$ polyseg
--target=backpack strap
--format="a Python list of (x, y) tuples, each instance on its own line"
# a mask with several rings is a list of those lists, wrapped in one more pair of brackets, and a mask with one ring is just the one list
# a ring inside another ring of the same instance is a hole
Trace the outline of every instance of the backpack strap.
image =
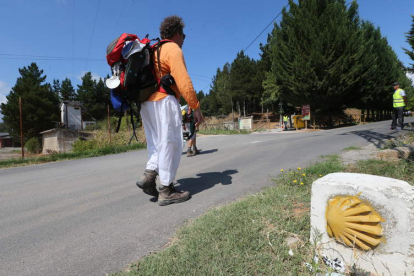
[[(130, 110), (130, 116), (131, 122), (133, 129), (133, 134), (132, 134), (130, 139), (128, 145), (130, 145), (133, 138), (135, 137), (136, 141), (138, 141), (138, 139), (136, 133), (136, 126), (134, 122), (134, 118), (133, 117), (135, 113), (132, 107)], [(137, 103), (138, 113), (139, 115), (140, 108), (140, 104), (138, 105)], [(135, 115), (137, 119), (137, 123), (138, 121), (138, 117), (139, 116)]]

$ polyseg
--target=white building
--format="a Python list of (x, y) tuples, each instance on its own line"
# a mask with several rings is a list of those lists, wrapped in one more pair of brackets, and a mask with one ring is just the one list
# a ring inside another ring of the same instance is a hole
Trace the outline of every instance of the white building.
[(61, 113), (61, 123), (63, 124), (64, 128), (72, 130), (83, 130), (82, 113), (82, 106), (80, 102), (70, 101), (65, 101), (63, 102), (62, 102), (60, 107)]

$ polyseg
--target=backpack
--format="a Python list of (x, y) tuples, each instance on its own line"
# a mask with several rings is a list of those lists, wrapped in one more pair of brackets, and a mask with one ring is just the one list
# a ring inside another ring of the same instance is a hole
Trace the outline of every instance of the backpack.
[[(115, 110), (121, 113), (116, 131), (117, 133), (120, 127), (121, 121), (124, 111), (130, 111), (131, 119), (131, 123), (133, 127), (133, 135), (130, 140), (130, 143), (135, 135), (134, 113), (137, 118), (139, 118), (132, 107), (134, 104), (137, 106), (139, 115), (140, 103), (145, 101), (160, 88), (160, 82), (157, 78), (154, 67), (152, 56), (154, 51), (156, 50), (159, 58), (159, 46), (166, 42), (170, 42), (170, 40), (149, 39), (147, 34), (142, 40), (133, 34), (123, 33), (108, 45), (106, 58), (108, 64), (111, 68), (112, 73), (112, 77), (106, 80), (107, 87), (111, 89), (110, 94), (112, 104)], [(151, 46), (151, 41), (157, 41), (157, 43)], [(158, 69), (160, 70), (160, 62), (158, 57)]]

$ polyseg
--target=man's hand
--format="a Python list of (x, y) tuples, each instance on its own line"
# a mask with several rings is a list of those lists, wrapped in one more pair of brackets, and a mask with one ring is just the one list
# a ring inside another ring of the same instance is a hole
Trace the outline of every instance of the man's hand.
[(195, 124), (196, 127), (200, 125), (204, 120), (203, 116), (201, 112), (200, 108), (193, 110), (194, 113), (193, 113)]

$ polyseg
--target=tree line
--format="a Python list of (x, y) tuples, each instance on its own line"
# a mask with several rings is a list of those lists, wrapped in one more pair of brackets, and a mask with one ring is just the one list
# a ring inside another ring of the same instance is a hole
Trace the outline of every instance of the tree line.
[[(409, 100), (408, 109), (414, 110), (414, 90), (411, 80), (406, 76), (407, 72), (414, 73), (414, 63), (405, 68), (380, 30), (374, 24), (359, 17), (357, 1), (353, 1), (347, 4), (345, 0), (288, 0), (289, 7), (282, 10), (282, 17), (268, 36), (266, 45), (260, 44), (260, 58), (256, 60), (249, 57), (243, 50), (239, 52), (234, 60), (219, 67), (213, 77), (208, 94), (201, 91), (197, 93), (204, 116), (225, 115), (234, 112), (244, 115), (265, 110), (278, 111), (279, 107), (291, 112), (302, 105), (309, 104), (313, 114), (331, 115), (337, 114), (350, 107), (363, 109), (388, 110), (392, 109), (392, 84), (397, 81), (407, 93)], [(75, 89), (68, 78), (61, 81), (55, 79), (52, 84), (45, 82), (46, 76), (36, 63), (31, 64), (19, 70), (20, 75), (7, 97), (7, 102), (0, 105), (4, 123), (0, 128), (16, 135), (19, 128), (19, 96), (24, 100), (23, 123), (24, 137), (36, 136), (42, 131), (53, 128), (60, 120), (59, 103), (63, 101), (80, 101), (83, 106), (84, 119), (102, 120), (107, 116), (107, 107), (110, 103), (110, 91), (105, 85), (103, 79), (94, 80), (90, 71), (82, 77), (82, 83)], [(414, 62), (414, 15), (411, 28), (405, 37), (411, 48), (403, 50)]]
[[(262, 111), (264, 108), (278, 111), (280, 103), (287, 110), (293, 111), (304, 104), (310, 104), (313, 114), (321, 114), (325, 115), (338, 114), (348, 107), (372, 110), (392, 110), (393, 82), (399, 82), (404, 90), (408, 93), (409, 101), (408, 109), (414, 109), (414, 91), (411, 80), (407, 77), (406, 72), (414, 72), (414, 65), (405, 68), (378, 27), (372, 23), (361, 19), (358, 14), (358, 4), (354, 0), (348, 6), (345, 0), (303, 0), (295, 1), (289, 0), (289, 9), (283, 8), (281, 21), (274, 25), (265, 45), (260, 45), (260, 59), (256, 60), (249, 58), (243, 51), (239, 52), (231, 64), (227, 63), (221, 68), (217, 69), (208, 94), (203, 98), (201, 105), (205, 115), (227, 114), (233, 110), (243, 114)], [(412, 48), (404, 50), (414, 61), (414, 16), (413, 23), (405, 38)]]
[(17, 80), (15, 85), (6, 97), (7, 102), (0, 105), (3, 121), (1, 128), (8, 131), (16, 140), (20, 135), (20, 129), (19, 98), (22, 98), (22, 114), (23, 136), (27, 139), (38, 136), (40, 132), (56, 127), (61, 120), (60, 115), (60, 103), (64, 101), (77, 101), (82, 102), (83, 118), (101, 120), (107, 117), (107, 107), (110, 103), (110, 91), (105, 85), (103, 79), (93, 80), (91, 72), (87, 72), (82, 78), (82, 82), (75, 90), (70, 79), (66, 78), (62, 81), (54, 79), (52, 84), (45, 82), (46, 76), (36, 63), (31, 63), (30, 65), (19, 70), (20, 76)]

